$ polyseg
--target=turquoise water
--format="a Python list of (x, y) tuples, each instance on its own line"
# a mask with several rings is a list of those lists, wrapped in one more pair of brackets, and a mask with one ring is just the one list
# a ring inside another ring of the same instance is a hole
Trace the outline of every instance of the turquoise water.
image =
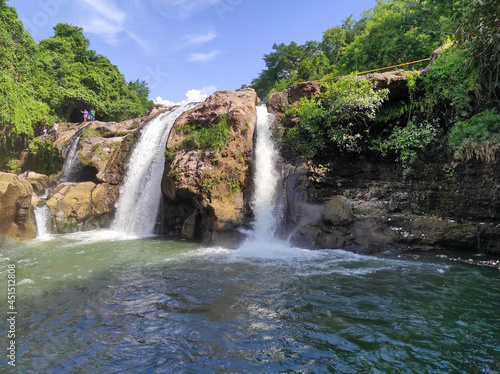
[[(18, 312), (16, 328), (17, 366), (11, 369), (5, 354), (0, 360), (0, 372), (37, 373), (467, 373), (500, 373), (500, 271), (494, 269), (453, 262), (433, 256), (411, 259), (362, 256), (339, 250), (306, 251), (275, 242), (248, 243), (239, 250), (200, 247), (189, 243), (150, 239), (122, 238), (111, 232), (95, 232), (52, 237), (47, 240), (13, 244), (0, 249), (0, 274), (6, 295), (8, 264), (16, 264), (16, 307)], [(1, 340), (7, 344), (6, 305), (2, 302)]]

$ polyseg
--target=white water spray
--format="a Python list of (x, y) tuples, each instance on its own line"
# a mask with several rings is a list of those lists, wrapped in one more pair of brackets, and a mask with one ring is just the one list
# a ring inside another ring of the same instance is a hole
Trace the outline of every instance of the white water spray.
[(48, 240), (53, 238), (48, 229), (48, 222), (50, 214), (49, 208), (45, 204), (42, 206), (34, 206), (34, 212), (37, 228), (37, 239), (42, 240)]
[(141, 236), (148, 236), (153, 234), (161, 197), (161, 181), (164, 168), (164, 155), (166, 143), (174, 122), (181, 114), (193, 106), (185, 106), (176, 108), (155, 118), (146, 125), (142, 132), (139, 140), (132, 151), (124, 183), (120, 189), (120, 195), (116, 205), (116, 216), (112, 226), (113, 230)]
[(270, 126), (274, 118), (267, 110), (266, 106), (259, 106), (257, 109), (257, 118), (254, 173), (254, 196), (251, 204), (255, 217), (253, 225), (253, 230), (247, 233), (249, 237), (238, 250), (234, 252), (234, 256), (248, 258), (277, 258), (286, 257), (291, 250), (286, 244), (275, 238), (275, 233), (278, 227), (279, 220), (276, 193), (280, 178), (280, 174), (276, 167), (278, 156), (278, 152), (275, 147), (271, 137), (271, 131)]

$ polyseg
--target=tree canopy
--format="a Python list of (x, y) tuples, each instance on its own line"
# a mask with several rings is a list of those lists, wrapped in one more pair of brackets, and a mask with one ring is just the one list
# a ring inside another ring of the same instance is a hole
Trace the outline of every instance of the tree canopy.
[(65, 24), (57, 24), (54, 28), (54, 36), (40, 41), (37, 46), (30, 34), (26, 31), (14, 8), (7, 6), (5, 0), (0, 1), (0, 169), (8, 170), (9, 157), (14, 157), (27, 147), (35, 136), (40, 135), (44, 122), (78, 122), (82, 120), (80, 110), (93, 108), (97, 110), (98, 119), (118, 121), (138, 116), (151, 107), (152, 103), (148, 98), (149, 90), (147, 83), (139, 80), (127, 82), (116, 66), (105, 57), (89, 49), (89, 40), (84, 36), (82, 28)]
[[(280, 90), (296, 82), (343, 75), (420, 60), (429, 57), (432, 51), (449, 41), (459, 48), (470, 50), (474, 57), (467, 62), (476, 66), (469, 66), (468, 71), (479, 69), (479, 77), (481, 88), (491, 96), (498, 90), (498, 68), (500, 60), (500, 42), (498, 30), (499, 18), (498, 2), (491, 0), (476, 0), (466, 1), (444, 0), (378, 0), (376, 6), (365, 11), (357, 22), (350, 16), (339, 26), (334, 26), (325, 31), (321, 41), (309, 41), (302, 45), (292, 42), (288, 44), (273, 44), (273, 51), (263, 57), (266, 67), (251, 83), (261, 98), (265, 98), (273, 89)], [(417, 69), (423, 68), (426, 63), (420, 63), (413, 67)]]

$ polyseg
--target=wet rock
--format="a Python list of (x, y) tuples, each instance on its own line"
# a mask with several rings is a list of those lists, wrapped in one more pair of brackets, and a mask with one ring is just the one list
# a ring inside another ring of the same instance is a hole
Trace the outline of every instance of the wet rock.
[(353, 222), (354, 218), (353, 208), (353, 204), (346, 197), (342, 196), (334, 196), (325, 203), (323, 208), (322, 215), (322, 220), (326, 223), (335, 226), (345, 225)]

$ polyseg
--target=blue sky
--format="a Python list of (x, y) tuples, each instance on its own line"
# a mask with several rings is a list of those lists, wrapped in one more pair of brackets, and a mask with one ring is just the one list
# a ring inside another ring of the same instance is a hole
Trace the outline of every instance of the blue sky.
[(151, 90), (150, 98), (156, 101), (160, 98), (165, 102), (200, 101), (216, 90), (237, 89), (243, 84), (248, 84), (266, 67), (261, 57), (271, 52), (273, 44), (296, 42), (302, 44), (309, 40), (321, 40), (323, 32), (330, 27), (337, 26), (351, 14), (358, 20), (363, 11), (374, 6), (377, 0), (311, 0), (305, 1), (289, 0), (77, 0), (9, 0), (7, 4), (15, 8), (26, 29), (30, 32), (36, 41), (53, 36), (53, 28), (57, 23), (62, 22), (82, 27), (85, 35), (90, 41), (90, 48), (107, 57), (125, 76), (127, 81), (139, 79), (147, 81)]

